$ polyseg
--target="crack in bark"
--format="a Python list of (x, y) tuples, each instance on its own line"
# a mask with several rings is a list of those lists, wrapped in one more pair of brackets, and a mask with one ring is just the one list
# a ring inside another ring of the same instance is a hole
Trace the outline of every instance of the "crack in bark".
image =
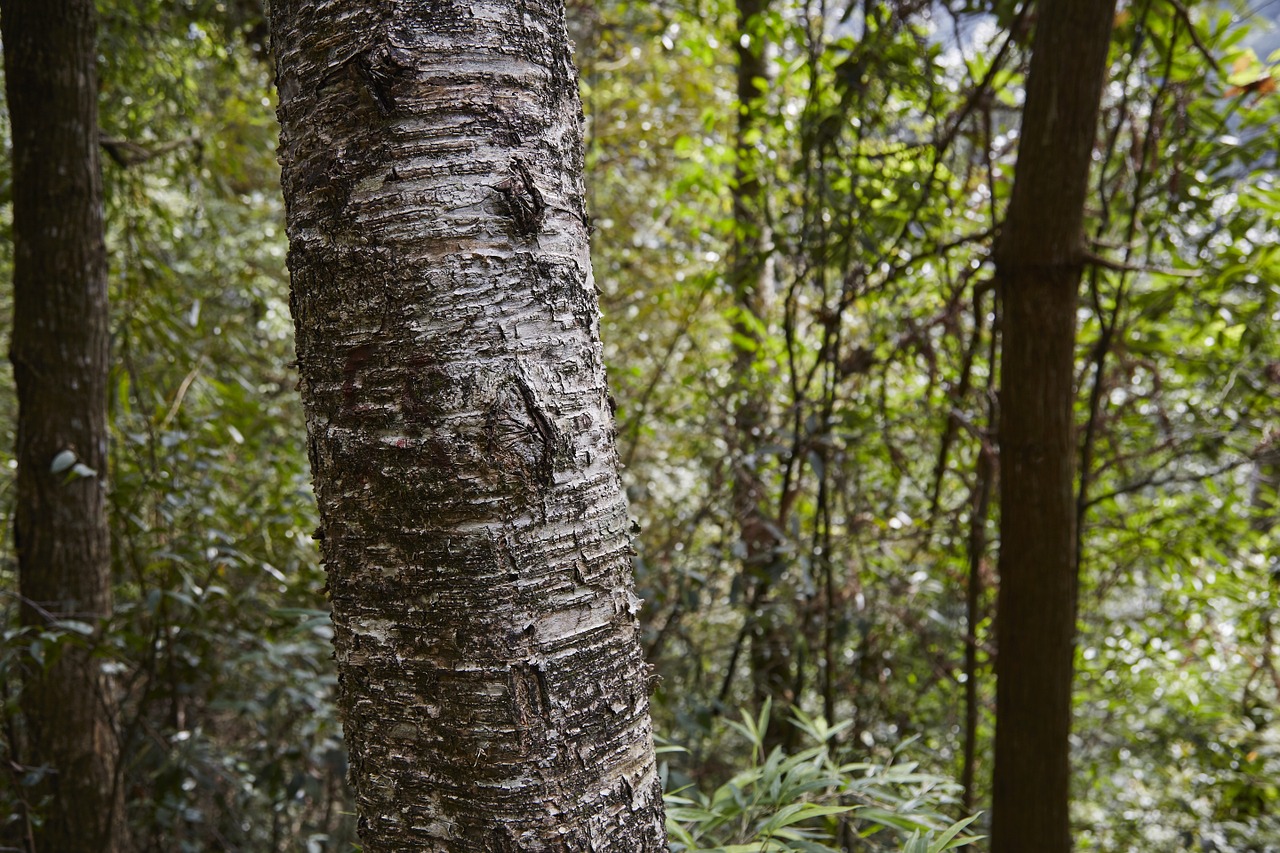
[(354, 58), (352, 65), (356, 75), (374, 102), (380, 114), (386, 117), (392, 114), (396, 106), (394, 96), (391, 89), (395, 77), (377, 61), (390, 50), (385, 46), (380, 46), (370, 51), (359, 54)]
[(505, 212), (515, 226), (518, 234), (525, 237), (534, 237), (541, 228), (547, 208), (544, 198), (526, 164), (518, 157), (513, 157), (509, 165), (510, 175), (494, 187), (500, 194)]
[(516, 383), (529, 416), (533, 421), (541, 440), (541, 453), (540, 466), (542, 479), (545, 485), (552, 485), (554, 477), (555, 458), (559, 436), (554, 424), (548, 419), (539, 405), (534, 392), (522, 372), (518, 371), (516, 375)]

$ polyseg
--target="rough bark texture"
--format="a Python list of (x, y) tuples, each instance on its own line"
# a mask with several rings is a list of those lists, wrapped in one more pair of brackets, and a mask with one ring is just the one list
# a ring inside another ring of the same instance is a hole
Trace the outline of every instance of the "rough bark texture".
[[(24, 735), (21, 763), (48, 769), (46, 779), (27, 795), (30, 803), (49, 797), (42, 822), (33, 822), (27, 843), (42, 853), (96, 853), (121, 849), (124, 828), (122, 798), (116, 780), (118, 745), (113, 727), (114, 701), (91, 647), (111, 609), (110, 556), (105, 501), (108, 316), (101, 180), (97, 143), (95, 12), (93, 0), (4, 0), (2, 14), (5, 73), (13, 142), (14, 249), (14, 323), (10, 354), (18, 393), (16, 536), (22, 624), (43, 629), (63, 619), (92, 625), (95, 636), (64, 641), (50, 665), (25, 672), (21, 701)], [(86, 468), (52, 472), (52, 462), (67, 450)]]
[(997, 716), (992, 843), (992, 853), (1069, 851), (1069, 742), (1076, 607), (1074, 475), (1074, 345), (1078, 287), (1082, 269), (1083, 212), (1116, 0), (1041, 0), (1039, 7), (1013, 192), (995, 259), (1003, 303), (1003, 349), (1000, 385), (1000, 582), (997, 617)]
[(297, 351), (333, 612), (343, 717), (365, 850), (650, 851), (666, 849), (659, 778), (655, 771), (648, 703), (648, 670), (641, 657), (630, 569), (630, 532), (605, 384), (583, 197), (581, 113), (560, 4), (554, 0), (378, 3), (283, 0), (273, 6)]

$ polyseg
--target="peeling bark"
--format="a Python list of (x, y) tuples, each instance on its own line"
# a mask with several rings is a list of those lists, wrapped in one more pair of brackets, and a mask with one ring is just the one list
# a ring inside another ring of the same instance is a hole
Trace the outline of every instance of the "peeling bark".
[(650, 851), (666, 849), (660, 782), (655, 770), (648, 706), (648, 670), (641, 657), (630, 567), (629, 526), (604, 378), (582, 179), (581, 113), (560, 4), (544, 0), (364, 4), (289, 0), (273, 4), (284, 191), (287, 204), (298, 358), (335, 628), (340, 697), (365, 850)]

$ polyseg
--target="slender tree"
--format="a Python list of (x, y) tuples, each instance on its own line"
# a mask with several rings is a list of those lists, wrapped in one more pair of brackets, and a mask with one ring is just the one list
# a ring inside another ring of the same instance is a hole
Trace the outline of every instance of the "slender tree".
[(996, 251), (997, 278), (1003, 303), (1003, 334), (1000, 385), (1000, 584), (997, 608), (997, 718), (992, 839), (992, 853), (1057, 853), (1071, 849), (1069, 822), (1069, 742), (1076, 607), (1074, 478), (1076, 449), (1073, 412), (1075, 327), (1079, 284), (1086, 255), (1082, 244), (1084, 207), (1116, 0), (1040, 0), (1012, 195)]
[(581, 110), (559, 0), (479, 0), (470, 4), (285, 0), (272, 5), (298, 359), (332, 606), (344, 725), (365, 850), (652, 851), (667, 847), (649, 720), (648, 671), (641, 657), (630, 569), (629, 526), (604, 378), (583, 191)]
[(14, 323), (10, 354), (18, 393), (16, 506), (14, 535), (17, 552), (22, 625), (66, 636), (42, 666), (33, 666), (25, 673), (20, 703), (24, 727), (22, 762), (44, 774), (28, 801), (44, 803), (41, 819), (29, 821), (28, 845), (43, 853), (98, 853), (122, 849), (124, 826), (121, 790), (116, 780), (118, 747), (114, 726), (114, 701), (92, 648), (112, 608), (109, 537), (105, 513), (106, 424), (108, 360), (107, 262), (104, 245), (102, 189), (98, 149), (95, 5), (91, 0), (5, 0), (0, 10), (13, 149)]
[(1276, 510), (1280, 503), (1280, 446), (1273, 441), (1271, 444), (1260, 451), (1255, 457), (1253, 473), (1251, 503), (1255, 511), (1252, 527), (1262, 532), (1269, 532), (1277, 523)]
[(734, 404), (731, 443), (733, 450), (733, 510), (739, 533), (747, 608), (745, 628), (750, 640), (750, 664), (753, 699), (757, 705), (772, 699), (773, 713), (766, 736), (767, 744), (777, 744), (786, 724), (792, 683), (790, 653), (791, 639), (785, 635), (780, 607), (772, 593), (781, 565), (778, 550), (781, 540), (776, 515), (771, 512), (769, 491), (763, 472), (766, 466), (761, 450), (769, 443), (769, 398), (759, 367), (768, 319), (768, 233), (759, 136), (764, 127), (764, 87), (768, 74), (763, 16), (768, 10), (770, 0), (737, 0), (736, 90), (738, 112), (734, 143), (736, 164), (731, 195), (734, 229), (729, 253), (728, 282), (733, 298), (733, 368)]

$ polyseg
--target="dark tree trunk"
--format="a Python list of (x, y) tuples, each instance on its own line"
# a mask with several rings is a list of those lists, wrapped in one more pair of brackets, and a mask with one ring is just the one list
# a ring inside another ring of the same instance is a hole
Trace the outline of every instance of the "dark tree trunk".
[[(970, 499), (970, 514), (967, 541), (966, 630), (964, 671), (966, 675), (961, 778), (962, 795), (961, 799), (962, 813), (974, 813), (977, 799), (976, 780), (979, 721), (982, 711), (979, 692), (979, 647), (978, 626), (984, 617), (983, 565), (987, 554), (987, 527), (994, 481), (997, 475), (995, 453), (989, 439), (998, 419), (998, 409), (993, 393), (994, 377), (989, 376), (983, 393), (987, 400), (987, 428), (981, 436)], [(988, 348), (988, 364), (998, 363), (1000, 323), (998, 316), (991, 326)], [(982, 296), (978, 293), (974, 298), (975, 347), (981, 337), (986, 309)]]
[(335, 627), (340, 699), (365, 850), (654, 851), (667, 848), (649, 719), (648, 671), (641, 657), (630, 569), (629, 527), (603, 370), (583, 197), (581, 109), (558, 0), (476, 0), (470, 4), (280, 0), (273, 13), (298, 360)]
[(759, 367), (763, 338), (759, 330), (768, 323), (767, 230), (763, 181), (760, 174), (765, 162), (756, 140), (763, 125), (763, 96), (759, 81), (767, 79), (766, 46), (761, 18), (768, 8), (768, 0), (737, 0), (738, 32), (736, 82), (738, 113), (735, 140), (736, 165), (732, 193), (734, 232), (729, 254), (728, 282), (733, 296), (734, 419), (729, 439), (733, 452), (733, 509), (740, 537), (749, 641), (752, 696), (757, 707), (772, 699), (773, 711), (765, 739), (769, 748), (781, 742), (792, 697), (791, 646), (785, 627), (785, 615), (772, 590), (781, 569), (778, 556), (779, 537), (776, 515), (771, 512), (762, 448), (769, 443), (769, 402)]
[(1264, 532), (1268, 531), (1277, 524), (1277, 509), (1280, 505), (1280, 446), (1273, 446), (1265, 449), (1255, 457), (1252, 488), (1251, 502), (1255, 512), (1252, 525), (1254, 529)]
[(93, 0), (4, 0), (2, 21), (6, 83), (13, 139), (14, 247), (14, 325), (10, 354), (18, 393), (16, 541), (23, 625), (57, 632), (59, 621), (70, 620), (91, 627), (90, 637), (69, 631), (47, 666), (26, 671), (20, 703), (24, 727), (22, 763), (48, 769), (45, 779), (27, 796), (31, 803), (48, 796), (42, 822), (32, 822), (29, 840), (40, 853), (98, 853), (122, 849), (124, 829), (122, 798), (116, 775), (118, 748), (114, 726), (115, 702), (92, 649), (111, 610), (110, 557), (105, 502), (108, 312), (100, 166), (98, 152), (95, 10)]
[(1039, 5), (1013, 191), (996, 254), (997, 277), (1003, 302), (1003, 349), (1000, 385), (1000, 582), (997, 615), (997, 716), (992, 843), (992, 853), (1057, 853), (1071, 849), (1069, 822), (1069, 742), (1076, 607), (1074, 473), (1074, 357), (1077, 296), (1083, 261), (1083, 212), (1116, 0), (1042, 0)]

